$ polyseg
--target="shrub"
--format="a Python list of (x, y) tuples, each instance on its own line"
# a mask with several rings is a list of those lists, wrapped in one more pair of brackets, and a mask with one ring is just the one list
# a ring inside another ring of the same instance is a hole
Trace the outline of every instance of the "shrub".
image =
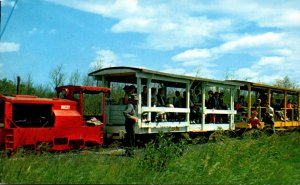
[(223, 141), (229, 138), (228, 133), (221, 129), (219, 129), (215, 131), (209, 136), (209, 141), (215, 141), (213, 142)]
[(182, 139), (175, 143), (173, 141), (174, 137), (171, 133), (165, 134), (161, 132), (160, 132), (156, 139), (157, 140), (153, 140), (146, 144), (143, 157), (140, 159), (140, 163), (143, 167), (155, 170), (156, 171), (160, 171), (165, 168), (168, 164), (170, 160), (183, 155), (185, 148), (186, 144), (186, 140)]

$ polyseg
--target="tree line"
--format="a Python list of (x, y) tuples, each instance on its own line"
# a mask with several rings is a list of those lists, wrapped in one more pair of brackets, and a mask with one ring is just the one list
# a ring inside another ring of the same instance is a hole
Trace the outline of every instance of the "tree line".
[[(20, 86), (20, 94), (35, 95), (39, 97), (46, 98), (56, 97), (55, 87), (66, 85), (76, 85), (95, 86), (96, 82), (93, 78), (86, 75), (81, 74), (78, 69), (72, 73), (68, 76), (65, 72), (62, 65), (58, 65), (53, 69), (49, 73), (49, 77), (50, 83), (44, 84), (36, 84), (33, 82), (32, 75), (28, 74), (26, 79), (21, 79)], [(17, 83), (16, 79), (12, 80), (5, 78), (0, 79), (0, 94), (11, 96), (17, 94)], [(279, 87), (295, 89), (299, 89), (299, 82), (291, 80), (289, 76), (286, 76), (281, 79), (276, 79), (272, 85)], [(116, 95), (120, 96), (120, 92), (115, 91), (122, 91), (122, 87), (116, 86), (112, 90), (112, 96)], [(98, 66), (97, 68), (91, 69), (91, 71), (98, 70)]]
[[(49, 78), (50, 82), (46, 84), (35, 84), (34, 82), (31, 74), (28, 74), (26, 78), (25, 79), (21, 79), (20, 82), (19, 94), (35, 95), (36, 96), (44, 98), (57, 96), (56, 95), (55, 88), (56, 87), (64, 85), (79, 85), (92, 86), (96, 85), (94, 80), (90, 77), (87, 75), (81, 75), (81, 74), (78, 69), (72, 73), (71, 73), (69, 77), (68, 77), (63, 69), (63, 65), (59, 65), (53, 69), (49, 72)], [(17, 77), (13, 80), (5, 78), (1, 79), (0, 80), (0, 94), (10, 96), (18, 94), (17, 89)]]

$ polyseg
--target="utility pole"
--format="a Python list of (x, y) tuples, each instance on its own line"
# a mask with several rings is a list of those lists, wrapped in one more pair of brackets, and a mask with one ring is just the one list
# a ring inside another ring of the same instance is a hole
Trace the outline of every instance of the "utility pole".
[[(2, 25), (1, 27), (1, 21), (0, 24), (0, 41), (2, 37), (9, 21), (16, 6), (18, 2), (18, 0), (15, 0), (15, 2), (13, 6), (11, 11), (10, 12), (6, 22), (3, 27), (3, 30), (1, 30)], [(1, 4), (2, 0), (0, 0), (0, 15), (2, 15), (1, 8), (2, 10), (2, 5)]]
[(2, 25), (1, 27), (2, 23), (2, 0), (0, 0), (0, 32), (1, 34)]
[(17, 76), (17, 95), (21, 94), (20, 93), (20, 80), (21, 82), (20, 76)]

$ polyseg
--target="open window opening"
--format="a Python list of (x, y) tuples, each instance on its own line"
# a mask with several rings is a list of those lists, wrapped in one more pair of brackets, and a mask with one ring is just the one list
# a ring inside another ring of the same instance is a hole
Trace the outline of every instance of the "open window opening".
[(32, 127), (52, 127), (54, 126), (54, 122), (52, 114), (52, 105), (50, 104), (13, 104), (13, 109), (11, 127), (21, 127), (25, 128)]
[(102, 96), (104, 96), (105, 95), (101, 93), (95, 94), (90, 94), (86, 93), (84, 94), (83, 103), (83, 115), (84, 119), (88, 125), (99, 125), (103, 124), (103, 107)]
[(5, 102), (2, 100), (0, 100), (0, 128), (3, 127), (4, 127), (4, 115), (5, 109), (3, 108), (5, 108), (4, 104), (5, 106)]

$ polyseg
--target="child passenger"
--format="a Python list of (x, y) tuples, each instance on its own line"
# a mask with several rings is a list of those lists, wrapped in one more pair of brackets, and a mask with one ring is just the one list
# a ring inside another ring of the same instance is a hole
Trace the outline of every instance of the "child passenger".
[(248, 123), (251, 124), (251, 125), (253, 129), (257, 129), (258, 128), (257, 125), (261, 126), (259, 125), (261, 125), (259, 119), (257, 117), (257, 113), (255, 110), (251, 112), (251, 118), (249, 118)]

